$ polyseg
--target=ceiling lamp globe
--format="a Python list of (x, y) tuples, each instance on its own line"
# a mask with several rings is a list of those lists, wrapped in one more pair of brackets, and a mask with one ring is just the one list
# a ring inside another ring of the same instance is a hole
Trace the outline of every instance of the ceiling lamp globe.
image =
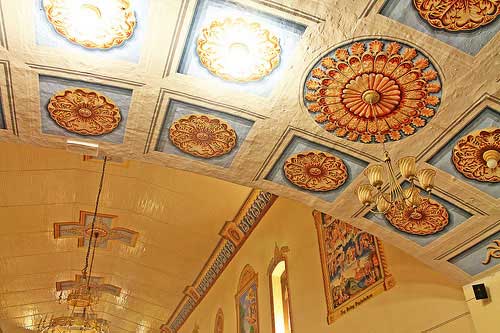
[(227, 18), (223, 20), (214, 20), (208, 26), (203, 29), (197, 42), (197, 53), (201, 63), (210, 72), (214, 75), (226, 81), (245, 82), (258, 81), (271, 74), (278, 66), (280, 62), (281, 49), (278, 37), (268, 30), (263, 28), (258, 22), (248, 22), (242, 18)]
[(108, 0), (104, 1), (96, 0), (43, 0), (43, 4), (47, 19), (56, 31), (70, 41), (87, 48), (108, 49), (122, 44), (132, 36), (136, 23), (135, 14), (131, 7), (129, 0)]

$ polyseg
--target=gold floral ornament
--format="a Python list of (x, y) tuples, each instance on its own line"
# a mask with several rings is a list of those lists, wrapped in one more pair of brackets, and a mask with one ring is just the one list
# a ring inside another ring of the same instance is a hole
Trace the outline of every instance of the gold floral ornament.
[(203, 29), (197, 43), (197, 53), (202, 64), (213, 74), (227, 81), (246, 82), (259, 80), (270, 74), (279, 64), (281, 51), (279, 38), (266, 29), (262, 28), (260, 24), (255, 22), (248, 22), (241, 18), (227, 18), (223, 21), (215, 20), (209, 26)]
[(340, 158), (328, 153), (317, 151), (309, 151), (311, 152), (299, 153), (289, 158), (285, 161), (284, 168), (284, 173), (288, 180), (297, 186), (307, 190), (321, 192), (333, 190), (344, 184), (348, 176), (348, 172), (344, 163)]
[(500, 168), (498, 165), (500, 158), (500, 128), (489, 128), (472, 132), (459, 140), (454, 147), (452, 154), (452, 160), (457, 170), (467, 178), (485, 182), (500, 182)]
[(172, 143), (182, 151), (191, 155), (204, 158), (211, 158), (223, 155), (229, 153), (235, 146), (237, 142), (237, 134), (231, 126), (220, 119), (210, 117), (207, 115), (194, 115), (194, 114), (176, 120), (170, 127), (169, 136)]
[(109, 133), (116, 129), (121, 120), (120, 110), (116, 104), (109, 98), (95, 91), (83, 88), (75, 88), (58, 92), (50, 98), (47, 108), (50, 115), (55, 122), (63, 128), (71, 132), (83, 135), (90, 135), (95, 136)]
[(48, 20), (52, 25), (56, 31), (70, 41), (87, 48), (91, 48), (108, 49), (120, 45), (132, 36), (136, 23), (135, 15), (128, 0), (43, 0), (44, 9)]
[(497, 0), (413, 0), (414, 5), (422, 18), (435, 28), (451, 31), (473, 30), (492, 22), (500, 13), (500, 2)]
[(449, 215), (445, 207), (432, 199), (422, 198), (420, 203), (416, 208), (412, 207), (406, 207), (403, 211), (399, 211), (396, 207), (391, 208), (385, 215), (390, 224), (392, 224), (397, 229), (410, 234), (419, 235), (429, 235), (434, 234), (444, 229), (449, 222)]
[(419, 128), (423, 127), (434, 114), (440, 101), (439, 94), (441, 87), (440, 80), (429, 59), (415, 49), (398, 42), (382, 40), (362, 40), (334, 50), (320, 60), (311, 71), (305, 84), (304, 102), (309, 112), (315, 116), (315, 121), (336, 135), (352, 141), (360, 141), (364, 143), (384, 142), (388, 139), (395, 141), (415, 133)]
[(488, 250), (486, 256), (485, 260), (481, 263), (485, 265), (489, 264), (492, 258), (500, 259), (500, 240), (493, 240), (492, 244), (488, 245), (486, 249)]

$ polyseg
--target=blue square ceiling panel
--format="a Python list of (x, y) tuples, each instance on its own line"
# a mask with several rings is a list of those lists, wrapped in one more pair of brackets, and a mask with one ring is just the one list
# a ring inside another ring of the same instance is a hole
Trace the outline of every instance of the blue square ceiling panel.
[(141, 50), (144, 41), (149, 4), (149, 0), (108, 0), (104, 1), (96, 0), (34, 0), (36, 5), (35, 15), (36, 37), (37, 45), (57, 48), (80, 52), (105, 58), (122, 60), (134, 63), (139, 63)]
[(295, 50), (305, 30), (306, 26), (244, 6), (229, 1), (219, 0), (200, 0), (197, 5), (178, 71), (180, 73), (216, 81), (224, 85), (257, 95), (268, 96), (286, 71)]

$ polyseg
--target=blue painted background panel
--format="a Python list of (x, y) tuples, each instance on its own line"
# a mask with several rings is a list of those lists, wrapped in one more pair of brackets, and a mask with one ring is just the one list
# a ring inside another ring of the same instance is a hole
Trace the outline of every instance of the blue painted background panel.
[[(123, 143), (126, 126), (132, 95), (132, 90), (116, 87), (86, 82), (49, 76), (39, 75), (40, 108), (42, 132), (49, 134), (81, 138), (89, 140), (105, 141), (118, 144)], [(121, 120), (117, 128), (112, 133), (96, 136), (86, 136), (70, 132), (60, 126), (51, 118), (47, 108), (50, 99), (54, 94), (69, 88), (87, 88), (98, 92), (111, 99), (120, 108)]]
[(500, 263), (500, 259), (492, 258), (488, 264), (483, 264), (487, 256), (487, 246), (492, 244), (495, 239), (500, 241), (500, 232), (498, 232), (483, 240), (474, 246), (466, 250), (460, 254), (448, 260), (451, 263), (455, 265), (465, 272), (472, 276), (473, 276), (493, 267)]
[(454, 147), (459, 140), (471, 132), (477, 130), (492, 127), (500, 127), (500, 114), (494, 110), (489, 108), (486, 108), (461, 131), (456, 135), (439, 151), (427, 162), (463, 181), (497, 198), (500, 197), (500, 184), (487, 182), (482, 182), (467, 178), (457, 171), (452, 160), (452, 152)]
[[(257, 95), (265, 96), (269, 96), (286, 71), (290, 59), (306, 28), (306, 27), (300, 24), (267, 14), (229, 1), (221, 0), (200, 0), (197, 5), (195, 14), (186, 43), (180, 65), (177, 72), (215, 81), (228, 87)], [(262, 27), (269, 30), (278, 37), (280, 41), (281, 53), (280, 65), (269, 75), (258, 81), (243, 83), (236, 83), (222, 80), (209, 72), (200, 62), (196, 51), (197, 41), (201, 32), (204, 27), (209, 26), (212, 21), (216, 20), (222, 20), (227, 17), (236, 18), (241, 17), (250, 22), (256, 22), (260, 23)]]
[[(174, 100), (170, 100), (167, 108), (166, 115), (164, 119), (160, 134), (155, 150), (169, 154), (179, 155), (223, 167), (229, 167), (237, 154), (241, 146), (245, 140), (253, 125), (253, 121), (218, 111), (195, 105)], [(171, 143), (169, 136), (169, 130), (173, 122), (180, 118), (187, 116), (192, 114), (207, 114), (223, 120), (229, 124), (236, 132), (237, 136), (237, 142), (235, 147), (228, 153), (220, 156), (207, 159), (205, 158), (193, 156), (184, 152)]]
[[(288, 186), (302, 192), (316, 196), (321, 199), (326, 201), (333, 202), (340, 194), (366, 167), (368, 163), (346, 154), (300, 137), (294, 136), (290, 143), (285, 149), (265, 179), (283, 185)], [(317, 192), (305, 190), (291, 183), (286, 177), (283, 170), (284, 163), (289, 157), (302, 152), (312, 151), (310, 150), (316, 150), (326, 152), (342, 159), (348, 171), (348, 178), (344, 184), (337, 189), (325, 192)]]
[(90, 49), (71, 42), (57, 32), (50, 23), (47, 18), (43, 7), (42, 0), (34, 0), (35, 10), (36, 41), (37, 45), (65, 49), (69, 51), (79, 52), (103, 58), (123, 60), (134, 63), (138, 63), (141, 55), (141, 49), (144, 43), (146, 32), (149, 7), (149, 0), (132, 0), (131, 2), (136, 18), (136, 25), (133, 35), (126, 41), (122, 44), (113, 48), (104, 50), (98, 49)]

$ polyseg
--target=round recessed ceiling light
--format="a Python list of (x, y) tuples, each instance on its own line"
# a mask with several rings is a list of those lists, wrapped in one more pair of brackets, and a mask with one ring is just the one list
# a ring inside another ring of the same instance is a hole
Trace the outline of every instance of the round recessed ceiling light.
[(214, 20), (208, 27), (204, 28), (197, 42), (197, 53), (202, 64), (213, 74), (227, 81), (246, 82), (259, 80), (270, 74), (279, 64), (281, 51), (278, 37), (272, 34), (269, 30), (262, 28), (259, 23), (252, 22), (248, 22), (241, 18), (233, 19), (227, 18), (223, 21)]
[(108, 0), (104, 1), (94, 0), (43, 0), (43, 5), (47, 18), (57, 32), (72, 42), (88, 48), (94, 48), (107, 49), (121, 44), (132, 36), (136, 23), (134, 12), (131, 8), (129, 0)]

